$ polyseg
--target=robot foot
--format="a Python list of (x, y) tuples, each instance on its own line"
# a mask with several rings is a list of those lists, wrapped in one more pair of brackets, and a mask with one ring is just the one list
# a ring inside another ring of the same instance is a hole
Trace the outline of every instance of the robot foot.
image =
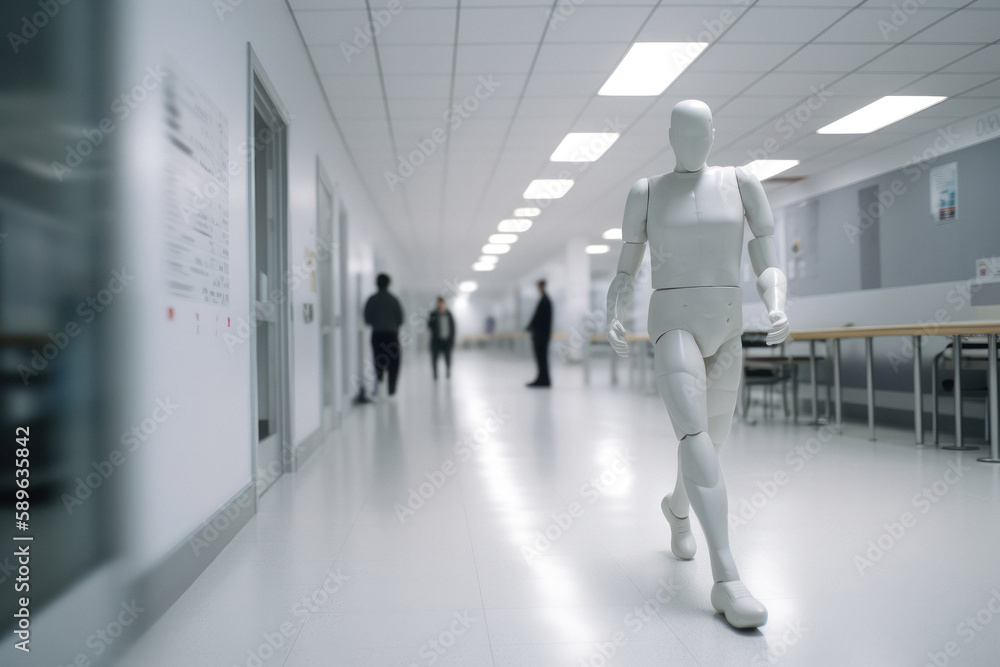
[(716, 611), (723, 614), (728, 622), (735, 628), (754, 628), (764, 625), (767, 620), (767, 609), (754, 597), (740, 580), (732, 581), (714, 583), (711, 594), (711, 602)]
[(671, 528), (671, 550), (676, 557), (683, 560), (689, 560), (694, 557), (696, 550), (696, 543), (691, 530), (690, 517), (676, 517), (668, 505), (673, 494), (668, 494), (661, 502), (661, 510)]

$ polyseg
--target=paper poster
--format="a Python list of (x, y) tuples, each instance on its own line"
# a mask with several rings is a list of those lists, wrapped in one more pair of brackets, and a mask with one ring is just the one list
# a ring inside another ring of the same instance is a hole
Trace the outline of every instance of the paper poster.
[(976, 261), (976, 278), (979, 283), (993, 283), (1000, 282), (1000, 257), (990, 257), (988, 258), (981, 258)]
[(167, 288), (171, 295), (217, 306), (228, 306), (230, 295), (229, 180), (228, 121), (209, 96), (171, 65), (164, 88), (164, 130), (168, 144), (165, 170), (167, 179), (165, 216)]
[(957, 175), (957, 162), (947, 164), (932, 168), (930, 172), (930, 201), (932, 214), (938, 223), (945, 223), (954, 221), (958, 219)]

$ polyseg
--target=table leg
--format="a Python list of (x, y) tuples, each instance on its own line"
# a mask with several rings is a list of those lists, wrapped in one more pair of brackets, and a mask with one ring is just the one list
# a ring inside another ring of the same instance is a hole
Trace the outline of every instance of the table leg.
[(921, 370), (922, 366), (921, 339), (919, 335), (912, 336), (913, 354), (913, 371), (914, 393), (914, 423), (916, 442), (917, 445), (923, 445), (923, 420), (922, 385)]
[(954, 384), (955, 438), (955, 444), (941, 448), (943, 449), (957, 451), (963, 451), (980, 449), (974, 445), (965, 445), (963, 441), (962, 426), (962, 406), (961, 383), (961, 335), (953, 335)]
[(798, 380), (799, 364), (793, 364), (793, 379), (792, 383), (793, 403), (793, 422), (797, 424), (799, 416), (799, 403)]
[(865, 342), (867, 392), (868, 421), (871, 441), (875, 441), (874, 398), (873, 371), (873, 339), (870, 337), (866, 337)]
[(842, 431), (842, 395), (840, 371), (840, 338), (832, 340), (832, 354), (833, 370), (834, 392), (835, 418), (834, 428), (838, 433)]
[(611, 382), (612, 386), (618, 386), (618, 363), (619, 355), (612, 350), (611, 357)]
[(810, 386), (812, 397), (812, 419), (814, 423), (818, 421), (818, 389), (816, 379), (816, 370), (817, 366), (816, 361), (815, 340), (810, 340)]
[(988, 390), (990, 429), (990, 439), (991, 453), (989, 457), (977, 459), (982, 462), (1000, 463), (1000, 439), (998, 423), (998, 405), (997, 334), (988, 334)]

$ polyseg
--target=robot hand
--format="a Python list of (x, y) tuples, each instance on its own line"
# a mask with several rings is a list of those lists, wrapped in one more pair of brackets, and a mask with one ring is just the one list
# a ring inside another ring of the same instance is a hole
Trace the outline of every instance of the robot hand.
[(627, 333), (622, 323), (617, 319), (613, 319), (608, 327), (606, 334), (608, 340), (614, 350), (620, 357), (628, 357), (628, 344), (626, 340)]
[(771, 322), (771, 326), (766, 338), (766, 345), (777, 345), (785, 341), (789, 334), (789, 325), (788, 320), (784, 312), (777, 310), (770, 312), (768, 316)]

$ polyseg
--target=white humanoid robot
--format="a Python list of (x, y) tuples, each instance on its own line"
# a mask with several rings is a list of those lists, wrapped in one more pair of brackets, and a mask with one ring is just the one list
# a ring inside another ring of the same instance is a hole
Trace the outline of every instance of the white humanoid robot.
[(677, 160), (674, 172), (639, 180), (628, 193), (623, 220), (623, 244), (617, 271), (608, 293), (608, 340), (621, 357), (629, 354), (623, 315), (634, 294), (634, 281), (648, 241), (652, 254), (652, 294), (649, 305), (648, 332), (653, 343), (656, 384), (678, 438), (678, 474), (674, 491), (663, 499), (660, 507), (670, 526), (672, 552), (680, 559), (692, 559), (697, 548), (690, 527), (689, 511), (693, 507), (706, 535), (715, 584), (710, 595), (713, 606), (736, 628), (757, 628), (767, 621), (767, 609), (742, 585), (729, 545), (727, 495), (718, 457), (732, 424), (742, 370), (742, 307), (740, 282), (744, 216), (755, 238), (747, 245), (757, 280), (756, 287), (767, 309), (771, 324), (766, 341), (773, 346), (785, 340), (790, 329), (784, 311), (787, 282), (777, 265), (771, 212), (759, 179), (742, 167), (710, 167), (705, 164), (715, 136), (711, 112), (704, 102), (689, 100), (678, 103), (672, 111), (669, 138)]

